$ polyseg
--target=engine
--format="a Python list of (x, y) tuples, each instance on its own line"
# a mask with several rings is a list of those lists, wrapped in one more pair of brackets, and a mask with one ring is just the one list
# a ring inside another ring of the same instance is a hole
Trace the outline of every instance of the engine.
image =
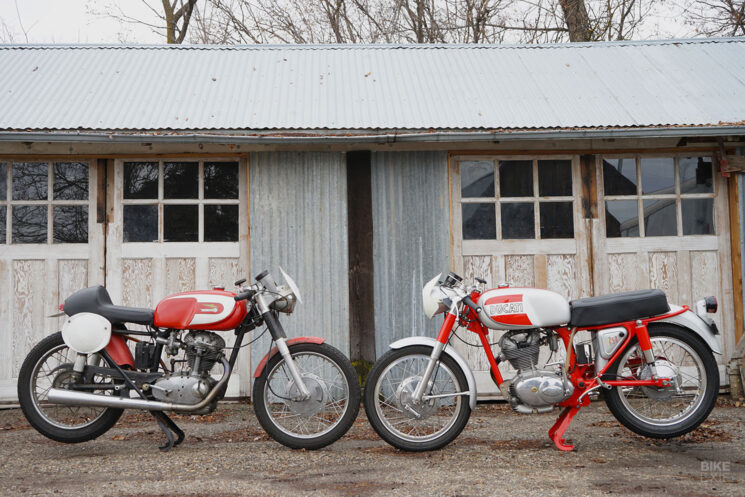
[(570, 397), (574, 391), (574, 387), (564, 374), (560, 367), (554, 370), (536, 369), (541, 345), (547, 343), (554, 352), (558, 347), (556, 337), (552, 332), (539, 329), (522, 330), (508, 331), (501, 338), (498, 344), (501, 350), (500, 359), (507, 360), (518, 373), (511, 381), (509, 388), (510, 405), (518, 413), (550, 412), (554, 405)]
[[(220, 335), (206, 331), (190, 331), (185, 336), (180, 347), (185, 350), (186, 368), (180, 371), (173, 371), (158, 379), (150, 388), (154, 397), (159, 400), (169, 402), (187, 404), (195, 404), (201, 401), (210, 392), (217, 382), (209, 374), (214, 365), (222, 356), (222, 351), (225, 347), (225, 341)], [(212, 409), (208, 408), (208, 412)]]

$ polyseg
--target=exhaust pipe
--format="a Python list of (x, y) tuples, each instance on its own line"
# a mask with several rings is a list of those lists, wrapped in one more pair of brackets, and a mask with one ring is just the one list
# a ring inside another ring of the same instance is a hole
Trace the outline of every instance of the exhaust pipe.
[(106, 407), (125, 409), (141, 409), (155, 411), (183, 411), (187, 412), (196, 411), (204, 408), (213, 400), (226, 384), (231, 373), (230, 363), (223, 357), (221, 361), (224, 367), (224, 374), (214, 387), (202, 401), (196, 404), (182, 404), (147, 400), (139, 398), (126, 398), (100, 395), (71, 390), (52, 388), (48, 393), (48, 402), (58, 404), (81, 406)]

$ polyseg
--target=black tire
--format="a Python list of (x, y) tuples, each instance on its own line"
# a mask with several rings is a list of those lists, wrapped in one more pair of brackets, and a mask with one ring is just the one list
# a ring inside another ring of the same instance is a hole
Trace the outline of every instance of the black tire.
[[(432, 351), (432, 347), (423, 345), (416, 345), (388, 351), (376, 361), (367, 378), (364, 395), (364, 404), (369, 422), (381, 438), (391, 445), (402, 450), (415, 452), (437, 450), (447, 445), (456, 438), (467, 424), (471, 411), (468, 396), (460, 396), (459, 411), (453, 424), (446, 431), (436, 438), (431, 440), (418, 442), (404, 439), (389, 430), (381, 419), (377, 409), (376, 394), (377, 385), (386, 369), (389, 365), (398, 359), (408, 356), (424, 356), (429, 357)], [(458, 384), (459, 391), (464, 392), (469, 390), (465, 373), (453, 358), (443, 353), (440, 358), (440, 363), (445, 365), (453, 373)]]
[[(667, 337), (679, 340), (690, 347), (694, 353), (698, 355), (703, 365), (703, 373), (706, 377), (706, 389), (699, 404), (695, 407), (693, 411), (677, 422), (662, 426), (644, 421), (635, 415), (624, 403), (621, 397), (621, 387), (615, 387), (606, 393), (605, 398), (608, 407), (619, 422), (632, 431), (642, 436), (659, 439), (678, 437), (695, 429), (708, 417), (715, 404), (719, 388), (719, 375), (717, 363), (709, 347), (694, 332), (677, 326), (663, 323), (649, 325), (650, 338), (659, 337)], [(607, 379), (614, 379), (618, 375), (623, 355), (608, 370)], [(637, 343), (635, 339), (630, 346), (635, 347)]]
[(40, 433), (50, 439), (65, 443), (79, 443), (95, 439), (103, 434), (113, 427), (123, 413), (123, 409), (108, 408), (93, 422), (79, 428), (63, 428), (50, 423), (39, 411), (36, 404), (32, 384), (34, 379), (32, 376), (37, 365), (49, 352), (64, 344), (61, 333), (58, 332), (47, 337), (37, 344), (29, 353), (23, 363), (20, 371), (17, 385), (19, 402), (24, 415), (30, 424)]
[(275, 422), (269, 412), (266, 405), (267, 381), (268, 376), (284, 360), (278, 352), (269, 360), (263, 372), (254, 382), (253, 395), (254, 409), (259, 422), (265, 431), (276, 441), (290, 448), (299, 449), (316, 450), (331, 444), (343, 436), (352, 426), (359, 412), (361, 392), (359, 381), (356, 373), (349, 359), (337, 349), (327, 344), (301, 343), (289, 346), (290, 353), (294, 356), (307, 352), (313, 353), (324, 357), (336, 365), (346, 381), (348, 392), (348, 399), (342, 416), (330, 430), (315, 437), (304, 438), (299, 436), (294, 436), (282, 430)]

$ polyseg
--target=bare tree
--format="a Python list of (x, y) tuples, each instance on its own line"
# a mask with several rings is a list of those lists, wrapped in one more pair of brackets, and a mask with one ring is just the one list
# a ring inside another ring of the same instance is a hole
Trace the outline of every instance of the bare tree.
[(107, 3), (102, 7), (99, 2), (88, 1), (88, 12), (94, 16), (111, 18), (125, 24), (146, 26), (156, 33), (165, 37), (167, 44), (182, 44), (186, 38), (192, 16), (197, 8), (197, 0), (161, 0), (160, 5), (154, 6), (154, 0), (140, 0), (159, 22), (152, 21), (133, 16), (123, 9), (119, 3)]
[(695, 28), (697, 32), (709, 36), (745, 36), (745, 0), (695, 0), (691, 6), (685, 11), (686, 22)]

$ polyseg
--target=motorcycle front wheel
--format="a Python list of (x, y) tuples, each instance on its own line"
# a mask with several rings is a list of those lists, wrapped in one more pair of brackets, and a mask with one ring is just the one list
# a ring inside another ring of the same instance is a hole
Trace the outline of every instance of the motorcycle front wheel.
[(425, 394), (432, 397), (417, 403), (413, 401), (413, 395), (424, 374), (433, 348), (426, 346), (412, 346), (389, 351), (376, 362), (367, 378), (364, 398), (367, 417), (376, 432), (387, 442), (397, 448), (409, 451), (424, 451), (440, 449), (456, 438), (467, 424), (471, 412), (467, 393), (468, 386), (465, 374), (455, 360), (443, 353), (434, 370)]
[[(615, 387), (606, 393), (606, 402), (613, 415), (625, 426), (636, 433), (646, 437), (663, 439), (677, 437), (694, 430), (707, 418), (715, 404), (719, 386), (719, 375), (716, 360), (707, 345), (691, 331), (672, 325), (662, 323), (648, 326), (658, 376), (672, 378), (672, 385), (666, 388), (646, 387)], [(644, 361), (638, 342), (631, 343), (627, 351), (610, 367), (604, 379), (640, 379), (647, 380), (651, 378), (650, 368)]]
[[(119, 409), (113, 408), (52, 404), (47, 401), (48, 391), (52, 388), (64, 388), (75, 383), (76, 379), (72, 369), (76, 354), (64, 344), (60, 331), (45, 338), (32, 349), (25, 359), (20, 370), (17, 387), (20, 406), (24, 415), (28, 421), (39, 433), (55, 441), (66, 443), (77, 443), (95, 439), (110, 429), (117, 422), (123, 411)], [(102, 384), (108, 381), (104, 378), (97, 377), (92, 380), (103, 385), (101, 390), (86, 390), (91, 393), (102, 394), (113, 393)]]
[(270, 359), (263, 372), (254, 382), (253, 396), (255, 413), (262, 427), (273, 439), (290, 448), (314, 450), (327, 446), (342, 437), (352, 425), (358, 414), (361, 394), (358, 377), (349, 359), (338, 350), (327, 344), (300, 343), (288, 348), (310, 394), (310, 399), (298, 400), (299, 391), (283, 357), (278, 352)]

